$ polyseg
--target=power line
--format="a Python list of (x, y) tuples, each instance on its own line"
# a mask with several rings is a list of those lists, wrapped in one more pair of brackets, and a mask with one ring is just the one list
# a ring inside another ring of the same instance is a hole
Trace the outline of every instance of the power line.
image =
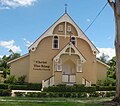
[(108, 2), (103, 6), (103, 8), (101, 10), (96, 16), (89, 26), (88, 26), (84, 32), (86, 32), (92, 25), (96, 20), (98, 17), (102, 12), (105, 8), (107, 6)]

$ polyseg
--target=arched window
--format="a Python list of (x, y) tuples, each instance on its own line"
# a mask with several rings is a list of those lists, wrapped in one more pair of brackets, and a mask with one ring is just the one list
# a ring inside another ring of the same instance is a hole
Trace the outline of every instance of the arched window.
[(53, 39), (53, 49), (58, 49), (59, 47), (59, 43), (58, 36), (54, 36)]
[(74, 44), (72, 45), (76, 45), (76, 38), (75, 37), (71, 37), (71, 42)]

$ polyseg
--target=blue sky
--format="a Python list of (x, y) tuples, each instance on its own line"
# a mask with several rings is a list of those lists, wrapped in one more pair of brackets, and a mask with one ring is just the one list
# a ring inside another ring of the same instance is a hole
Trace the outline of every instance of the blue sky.
[[(68, 13), (80, 28), (84, 31), (88, 26), (94, 19), (95, 17), (103, 7), (107, 1), (108, 0), (15, 0), (17, 1), (11, 0), (0, 0), (0, 56), (7, 55), (9, 54), (8, 50), (11, 49), (15, 52), (20, 52), (18, 53), (24, 54), (28, 52), (27, 49), (29, 45), (33, 42), (48, 28), (62, 15), (64, 14), (64, 4), (67, 3), (68, 5)], [(111, 57), (115, 55), (114, 52), (114, 37), (115, 33), (114, 16), (113, 12), (109, 4), (106, 7), (91, 27), (85, 33), (88, 37), (102, 53), (103, 52)]]

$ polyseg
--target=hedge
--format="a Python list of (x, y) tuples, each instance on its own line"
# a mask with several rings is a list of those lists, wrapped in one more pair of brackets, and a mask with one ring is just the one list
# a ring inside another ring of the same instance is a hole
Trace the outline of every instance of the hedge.
[(42, 88), (42, 84), (38, 83), (31, 83), (27, 84), (27, 89), (32, 90), (41, 90)]
[(104, 96), (103, 93), (99, 92), (85, 93), (87, 92), (28, 92), (27, 94), (24, 92), (15, 92), (16, 96), (19, 96), (32, 97), (47, 98), (51, 98), (52, 97), (57, 98), (58, 96), (58, 98), (62, 97), (69, 98), (79, 98), (94, 97), (108, 97), (115, 96), (115, 92), (110, 91), (108, 92), (104, 92)]
[(116, 90), (116, 86), (96, 86), (96, 91), (115, 91)]
[(0, 84), (0, 89), (8, 89), (8, 84), (3, 84), (5, 83), (1, 84), (3, 83)]
[(41, 90), (42, 86), (41, 84), (35, 83), (37, 84), (33, 83), (27, 83), (29, 84), (19, 85), (9, 85), (9, 89), (14, 90)]
[(43, 91), (48, 92), (88, 92), (86, 93), (95, 92), (96, 91), (96, 87), (95, 86), (87, 87), (85, 87), (80, 85), (78, 86), (53, 86), (46, 88), (45, 87)]
[(8, 90), (0, 89), (0, 96), (11, 96), (11, 90)]
[(9, 89), (14, 90), (27, 90), (27, 85), (9, 85)]

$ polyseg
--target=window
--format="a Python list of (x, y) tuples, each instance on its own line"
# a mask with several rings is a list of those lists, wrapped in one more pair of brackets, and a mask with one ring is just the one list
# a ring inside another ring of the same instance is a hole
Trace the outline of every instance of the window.
[(58, 40), (58, 36), (54, 36), (53, 39), (53, 47), (54, 49), (58, 49), (59, 47), (58, 42), (59, 44)]
[(57, 71), (62, 71), (62, 66), (61, 65), (57, 65)]
[(75, 37), (71, 37), (71, 42), (74, 44), (72, 45), (76, 45), (76, 38)]
[(78, 59), (77, 62), (77, 72), (82, 72), (82, 64), (80, 59)]
[(58, 30), (62, 32), (63, 30), (63, 25), (59, 25), (59, 29)]
[(55, 67), (56, 69), (54, 70), (58, 71), (62, 71), (62, 59), (58, 59), (54, 61), (56, 62)]
[(71, 26), (68, 26), (67, 31), (70, 32), (71, 32)]

